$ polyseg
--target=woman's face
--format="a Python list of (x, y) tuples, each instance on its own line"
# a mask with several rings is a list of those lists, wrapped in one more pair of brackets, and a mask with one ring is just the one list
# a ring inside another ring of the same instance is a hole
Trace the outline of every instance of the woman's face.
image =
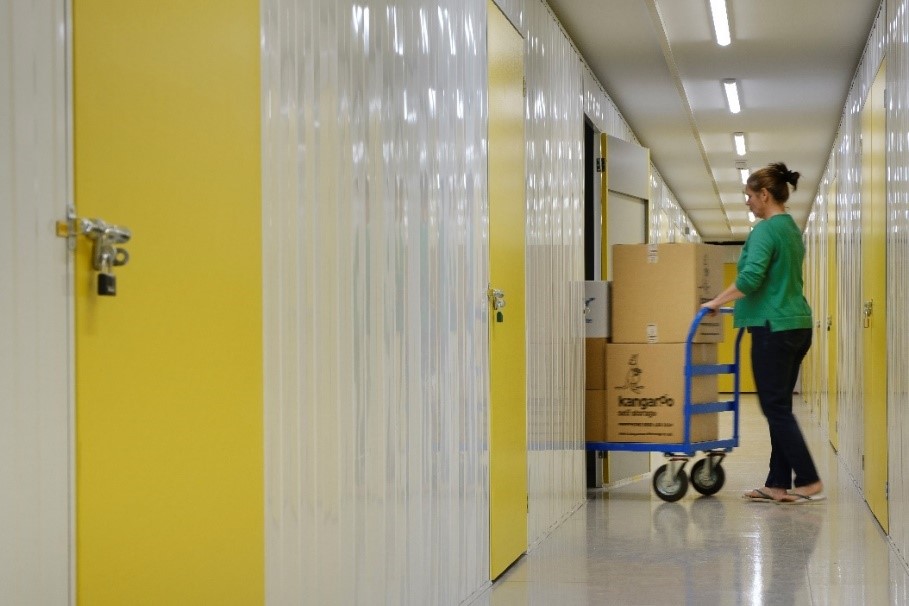
[(761, 219), (765, 218), (770, 202), (770, 196), (766, 189), (762, 189), (757, 192), (746, 186), (745, 190), (746, 200), (746, 205), (749, 209), (756, 217)]

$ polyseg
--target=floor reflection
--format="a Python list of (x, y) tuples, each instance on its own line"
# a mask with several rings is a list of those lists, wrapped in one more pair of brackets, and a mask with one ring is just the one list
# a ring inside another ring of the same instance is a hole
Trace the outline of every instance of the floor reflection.
[(763, 484), (769, 450), (766, 426), (755, 401), (746, 397), (742, 402), (742, 444), (723, 462), (727, 485), (714, 497), (702, 497), (692, 490), (677, 503), (665, 503), (652, 494), (649, 477), (609, 491), (590, 491), (588, 502), (474, 602), (478, 606), (615, 604), (620, 605), (803, 605), (909, 604), (909, 578), (906, 566), (894, 552), (861, 497), (812, 419), (802, 419), (802, 427), (826, 486), (828, 499), (821, 503), (793, 505), (747, 502), (740, 498), (741, 492)]

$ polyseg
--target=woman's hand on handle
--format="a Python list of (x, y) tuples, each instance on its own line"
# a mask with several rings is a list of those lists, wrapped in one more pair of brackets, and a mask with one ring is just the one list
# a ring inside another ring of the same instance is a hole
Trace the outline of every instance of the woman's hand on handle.
[(710, 310), (710, 316), (715, 315), (720, 308), (727, 303), (731, 302), (744, 297), (745, 295), (736, 286), (734, 282), (722, 292), (712, 299), (702, 304), (700, 308), (705, 308)]
[(721, 304), (717, 302), (717, 298), (715, 298), (700, 305), (701, 309), (706, 309), (710, 310), (708, 315), (712, 316), (716, 315), (717, 311), (721, 306)]

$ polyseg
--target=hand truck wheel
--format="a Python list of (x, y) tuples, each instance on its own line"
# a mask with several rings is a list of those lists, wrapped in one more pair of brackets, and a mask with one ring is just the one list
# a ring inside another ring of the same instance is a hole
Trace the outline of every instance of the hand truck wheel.
[(696, 491), (705, 496), (710, 496), (715, 494), (720, 491), (725, 482), (725, 473), (719, 461), (715, 462), (711, 459), (711, 455), (707, 455), (709, 456), (696, 462), (693, 466), (690, 473), (691, 479), (691, 484)]
[(684, 463), (679, 467), (674, 461), (669, 464), (665, 464), (659, 467), (655, 472), (652, 480), (653, 488), (659, 498), (667, 502), (674, 502), (680, 500), (686, 493), (688, 486), (688, 479), (684, 469)]

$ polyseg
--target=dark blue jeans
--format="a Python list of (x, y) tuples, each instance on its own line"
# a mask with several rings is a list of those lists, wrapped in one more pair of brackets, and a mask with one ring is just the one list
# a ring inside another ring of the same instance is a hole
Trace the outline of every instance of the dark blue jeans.
[(815, 466), (793, 412), (793, 392), (798, 376), (800, 365), (810, 347), (812, 336), (811, 328), (772, 332), (768, 326), (748, 328), (752, 338), (751, 360), (754, 378), (762, 411), (768, 421), (771, 446), (768, 478), (765, 487), (789, 489), (793, 486), (793, 473), (795, 488), (819, 481)]

